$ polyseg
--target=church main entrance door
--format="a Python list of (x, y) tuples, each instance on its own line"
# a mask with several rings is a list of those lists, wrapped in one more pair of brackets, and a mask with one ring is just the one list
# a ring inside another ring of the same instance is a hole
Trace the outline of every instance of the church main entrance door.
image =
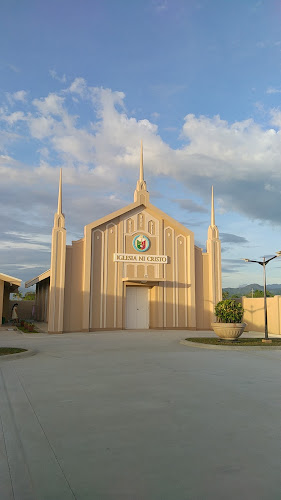
[(149, 288), (141, 286), (126, 286), (126, 329), (149, 329)]

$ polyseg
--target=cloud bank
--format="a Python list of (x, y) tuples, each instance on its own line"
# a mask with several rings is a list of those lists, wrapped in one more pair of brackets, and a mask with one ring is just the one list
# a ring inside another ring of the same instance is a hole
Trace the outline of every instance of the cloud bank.
[[(24, 256), (31, 243), (16, 234), (49, 234), (56, 205), (58, 174), (59, 167), (63, 166), (64, 208), (67, 218), (67, 227), (73, 237), (82, 237), (83, 225), (118, 208), (131, 201), (136, 180), (139, 160), (139, 143), (143, 139), (145, 174), (150, 191), (158, 191), (159, 181), (176, 181), (182, 185), (189, 197), (175, 200), (175, 195), (171, 196), (183, 212), (205, 213), (209, 210), (210, 187), (214, 183), (216, 197), (223, 212), (233, 211), (252, 219), (280, 225), (280, 214), (281, 172), (280, 168), (281, 146), (281, 110), (275, 109), (269, 110), (267, 127), (263, 127), (250, 118), (231, 124), (218, 115), (213, 117), (185, 114), (179, 135), (181, 142), (180, 148), (173, 148), (162, 139), (159, 127), (148, 119), (137, 119), (126, 108), (126, 100), (123, 92), (88, 85), (84, 78), (77, 78), (67, 87), (63, 87), (60, 91), (32, 99), (28, 90), (20, 90), (12, 94), (4, 94), (0, 112), (1, 129), (0, 136), (0, 207), (2, 215), (0, 257), (5, 264), (4, 252), (9, 251), (8, 242), (14, 242), (14, 264), (25, 265), (16, 250), (22, 241)], [(45, 248), (31, 248), (36, 256), (35, 261), (43, 265), (50, 258), (45, 243), (39, 242), (34, 244)], [(198, 196), (203, 203), (190, 199), (192, 195)], [(61, 77), (60, 84), (66, 84), (66, 77)], [(238, 239), (232, 243), (244, 242)]]

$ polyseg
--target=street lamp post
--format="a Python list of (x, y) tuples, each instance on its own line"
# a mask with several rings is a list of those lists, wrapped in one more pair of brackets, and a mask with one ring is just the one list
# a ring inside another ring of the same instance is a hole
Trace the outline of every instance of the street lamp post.
[(268, 336), (268, 329), (267, 316), (267, 312), (266, 285), (266, 265), (272, 260), (276, 258), (281, 256), (281, 251), (277, 251), (275, 256), (272, 257), (266, 260), (264, 256), (262, 261), (251, 260), (249, 259), (241, 259), (247, 262), (252, 262), (257, 263), (262, 266), (263, 266), (264, 276), (264, 314), (265, 334), (265, 341), (269, 341)]

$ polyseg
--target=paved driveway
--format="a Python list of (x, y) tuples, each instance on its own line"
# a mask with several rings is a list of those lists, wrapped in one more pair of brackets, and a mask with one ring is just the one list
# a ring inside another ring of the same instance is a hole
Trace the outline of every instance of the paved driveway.
[(187, 332), (149, 332), (115, 332), (50, 336), (42, 334), (25, 336), (12, 332), (0, 333), (1, 345), (28, 346), (39, 351), (35, 356), (11, 361), (0, 360), (1, 427), (0, 432), (0, 500), (62, 500), (66, 499), (97, 500), (200, 500), (250, 499), (279, 500), (281, 496), (281, 421), (281, 350), (219, 351), (179, 345), (179, 340), (185, 338)]

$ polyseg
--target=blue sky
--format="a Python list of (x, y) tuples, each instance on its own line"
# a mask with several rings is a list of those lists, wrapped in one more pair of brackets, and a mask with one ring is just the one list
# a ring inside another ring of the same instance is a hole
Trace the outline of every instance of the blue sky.
[[(57, 195), (59, 168), (63, 167), (63, 202), (69, 241), (82, 237), (84, 225), (132, 201), (138, 170), (140, 140), (143, 138), (145, 175), (153, 203), (193, 230), (197, 244), (204, 248), (210, 216), (211, 185), (214, 184), (216, 200), (216, 220), (222, 238), (223, 287), (263, 281), (259, 266), (242, 263), (241, 257), (257, 259), (281, 249), (280, 227), (281, 219), (281, 109), (281, 6), (280, 1), (185, 0), (105, 1), (30, 1), (6, 0), (1, 3), (0, 36), (0, 210), (0, 270), (26, 280), (49, 268), (50, 259), (50, 240)], [(281, 264), (277, 259), (268, 266), (268, 282), (281, 283)]]

